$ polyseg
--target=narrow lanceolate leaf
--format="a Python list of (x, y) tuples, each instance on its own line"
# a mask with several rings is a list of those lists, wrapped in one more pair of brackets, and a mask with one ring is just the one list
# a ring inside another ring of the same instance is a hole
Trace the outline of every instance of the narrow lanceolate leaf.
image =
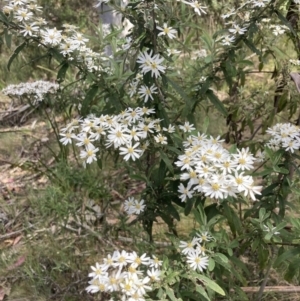
[(188, 114), (192, 109), (193, 102), (192, 101), (182, 88), (179, 86), (173, 81), (169, 78), (166, 78), (169, 83), (170, 83), (172, 87), (181, 97), (185, 102), (186, 104), (186, 108), (188, 108), (184, 111), (186, 111), (185, 115), (189, 115)]
[(225, 116), (229, 115), (226, 109), (223, 104), (213, 92), (212, 90), (208, 90), (206, 93), (207, 96), (211, 102), (219, 112)]
[(8, 71), (10, 71), (10, 67), (12, 63), (14, 60), (18, 55), (25, 47), (27, 43), (25, 42), (27, 41), (24, 42), (18, 46), (17, 46), (12, 55), (9, 59), (7, 66)]
[(196, 277), (205, 283), (206, 286), (212, 290), (223, 296), (225, 296), (225, 293), (223, 289), (215, 282), (207, 277), (203, 275), (198, 274), (194, 273), (196, 274), (195, 277)]
[(166, 288), (165, 291), (166, 289), (166, 293), (170, 299), (170, 300), (175, 301), (182, 301), (182, 300), (181, 298), (177, 298), (174, 293), (174, 291), (170, 288)]
[(69, 66), (68, 62), (64, 62), (61, 66), (58, 72), (57, 77), (57, 82), (60, 83), (64, 81), (67, 70), (69, 67)]
[(185, 216), (189, 215), (193, 207), (195, 201), (194, 198), (190, 198), (192, 199), (188, 199), (185, 205), (184, 212)]
[(255, 53), (260, 56), (261, 54), (261, 52), (258, 48), (257, 50), (256, 46), (252, 43), (253, 42), (247, 39), (243, 39), (243, 41), (250, 50), (254, 53)]
[(8, 19), (4, 13), (0, 11), (0, 21), (7, 25), (9, 24), (9, 20)]
[(172, 165), (172, 163), (166, 154), (167, 153), (165, 153), (161, 150), (159, 150), (160, 155), (162, 159), (165, 163), (167, 167), (172, 174), (174, 174), (174, 169)]
[(291, 23), (279, 12), (281, 11), (275, 10), (275, 12), (280, 20), (284, 23), (283, 24), (289, 28), (295, 37), (297, 37), (298, 36), (294, 29), (291, 25)]
[(6, 44), (9, 49), (11, 48), (11, 44), (12, 36), (9, 32), (7, 28), (6, 30), (5, 28), (4, 33)]
[(91, 104), (98, 91), (98, 86), (96, 85), (92, 85), (86, 94), (85, 99), (83, 101), (81, 111), (81, 115), (86, 115), (88, 112), (89, 105)]
[(275, 261), (274, 263), (274, 267), (278, 267), (281, 263), (289, 259), (290, 260), (291, 258), (300, 254), (300, 247), (298, 247), (288, 250), (280, 255)]

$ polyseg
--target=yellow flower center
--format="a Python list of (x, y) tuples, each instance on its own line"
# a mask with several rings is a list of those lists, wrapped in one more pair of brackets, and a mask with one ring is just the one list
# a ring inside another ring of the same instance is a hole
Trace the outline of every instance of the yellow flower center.
[(213, 185), (212, 183), (212, 188), (214, 191), (218, 191), (220, 189), (220, 185), (218, 183), (214, 183)]

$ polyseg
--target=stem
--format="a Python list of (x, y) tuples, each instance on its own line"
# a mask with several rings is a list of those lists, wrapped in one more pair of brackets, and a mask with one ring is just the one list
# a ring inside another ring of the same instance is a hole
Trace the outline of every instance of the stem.
[(249, 139), (251, 141), (260, 129), (262, 126), (262, 125), (261, 123), (253, 133)]
[(262, 296), (268, 279), (271, 269), (273, 263), (273, 259), (271, 259), (267, 268), (267, 270), (264, 278), (259, 290), (256, 298), (255, 301), (261, 301)]
[(154, 2), (153, 4), (153, 8), (151, 14), (152, 12), (153, 26), (153, 46), (154, 54), (158, 53), (157, 52), (157, 44), (156, 29), (155, 15), (154, 6)]

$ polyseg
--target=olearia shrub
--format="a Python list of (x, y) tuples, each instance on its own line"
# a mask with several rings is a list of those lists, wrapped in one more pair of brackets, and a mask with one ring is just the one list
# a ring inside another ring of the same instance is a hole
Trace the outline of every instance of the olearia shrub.
[[(300, 228), (290, 208), (297, 208), (297, 199), (291, 195), (295, 192), (298, 196), (299, 125), (300, 121), (294, 85), (289, 85), (289, 70), (299, 66), (299, 36), (296, 29), (299, 16), (299, 1), (250, 0), (246, 1), (179, 1), (153, 0), (127, 1), (125, 8), (122, 1), (96, 1), (95, 8), (107, 4), (130, 23), (130, 29), (100, 23), (93, 25), (95, 36), (86, 36), (73, 24), (64, 24), (62, 28), (49, 27), (42, 7), (32, 0), (7, 0), (0, 14), (3, 42), (9, 45), (12, 34), (18, 43), (7, 64), (8, 71), (16, 58), (28, 47), (38, 47), (46, 57), (55, 62), (57, 74), (51, 97), (56, 97), (56, 102), (63, 102), (62, 95), (70, 94), (62, 112), (67, 122), (56, 134), (61, 150), (72, 146), (73, 154), (87, 170), (92, 164), (103, 169), (108, 159), (124, 168), (131, 179), (144, 182), (143, 190), (125, 200), (119, 209), (143, 227), (148, 239), (142, 250), (117, 249), (92, 267), (89, 284), (85, 290), (89, 293), (101, 293), (106, 300), (237, 300), (248, 300), (241, 287), (251, 284), (251, 274), (242, 257), (248, 253), (259, 270), (266, 271), (257, 299), (261, 297), (271, 267), (286, 268), (285, 279), (292, 280), (300, 271), (294, 264), (299, 261), (299, 248), (291, 248)], [(18, 96), (41, 102), (50, 89), (42, 90), (31, 83), (6, 88), (3, 92), (12, 97)], [(169, 227), (167, 247), (157, 253), (147, 250), (147, 244), (156, 247), (154, 228), (159, 218)], [(182, 218), (195, 219), (194, 228), (179, 236), (175, 226)], [(264, 83), (251, 77), (270, 73), (276, 81), (264, 77)], [(212, 27), (207, 26), (210, 16), (219, 21)], [(290, 220), (296, 231), (288, 232), (285, 227)], [(277, 122), (283, 120), (296, 120), (295, 124)], [(289, 54), (285, 45), (292, 46)], [(265, 135), (272, 135), (267, 142)]]

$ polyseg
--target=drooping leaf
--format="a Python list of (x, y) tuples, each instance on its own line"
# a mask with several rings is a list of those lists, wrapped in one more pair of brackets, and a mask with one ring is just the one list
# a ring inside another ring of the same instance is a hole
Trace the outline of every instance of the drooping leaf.
[(195, 272), (193, 272), (192, 275), (197, 279), (199, 279), (204, 282), (206, 286), (210, 288), (212, 290), (223, 296), (225, 296), (225, 292), (216, 282), (201, 274), (199, 274)]
[(64, 64), (63, 62), (57, 74), (57, 82), (60, 83), (64, 81), (66, 73), (69, 67), (69, 63), (68, 62), (64, 62)]
[(227, 110), (226, 109), (223, 104), (214, 93), (213, 91), (209, 89), (206, 93), (207, 96), (211, 102), (220, 113), (226, 117), (228, 114)]
[(174, 169), (170, 160), (166, 154), (167, 153), (165, 153), (161, 150), (159, 150), (160, 155), (162, 159), (165, 163), (167, 167), (172, 174), (174, 174)]
[(185, 216), (189, 215), (189, 214), (191, 211), (193, 207), (195, 201), (194, 198), (188, 198), (185, 205), (184, 212)]
[(253, 43), (251, 43), (253, 42), (247, 39), (243, 39), (243, 41), (250, 50), (260, 56), (261, 56), (261, 54), (260, 49), (259, 51)]
[(284, 276), (284, 279), (287, 281), (291, 281), (299, 270), (300, 266), (300, 258), (296, 258), (298, 259), (293, 260), (289, 265), (287, 270)]
[(173, 289), (172, 289), (168, 287), (165, 288), (166, 293), (170, 299), (172, 301), (182, 301), (182, 300), (181, 298), (177, 298), (174, 293)]
[(174, 81), (169, 78), (167, 78), (167, 80), (171, 85), (176, 92), (180, 95), (185, 102), (185, 108), (183, 112), (183, 117), (187, 116), (191, 111), (192, 109), (193, 103), (192, 101), (181, 87), (178, 86)]
[(96, 84), (92, 85), (86, 94), (85, 99), (83, 101), (81, 111), (81, 115), (86, 116), (84, 115), (88, 114), (88, 109), (93, 100), (96, 95), (98, 91), (98, 85), (94, 85)]
[(1, 11), (0, 12), (0, 22), (1, 20), (4, 24), (8, 25), (9, 23), (9, 21), (5, 14)]
[(200, 298), (203, 297), (202, 299), (207, 301), (211, 301), (211, 300), (208, 296), (206, 292), (203, 287), (202, 287), (198, 285), (196, 287), (196, 291), (200, 294)]
[(284, 25), (288, 27), (292, 33), (293, 33), (294, 37), (298, 37), (298, 35), (295, 31), (293, 27), (292, 27), (290, 22), (282, 15), (280, 11), (276, 9), (275, 12), (280, 20), (282, 21)]
[(12, 34), (9, 33), (8, 29), (5, 29), (4, 32), (5, 39), (7, 47), (10, 49), (11, 47)]
[(180, 216), (177, 210), (172, 204), (173, 203), (168, 203), (167, 208), (168, 211), (170, 215), (174, 217), (176, 220), (180, 221)]
[(17, 57), (20, 52), (24, 49), (27, 44), (27, 43), (25, 40), (23, 43), (18, 46), (17, 46), (12, 55), (9, 59), (7, 66), (8, 71), (10, 71), (10, 67), (15, 58)]

